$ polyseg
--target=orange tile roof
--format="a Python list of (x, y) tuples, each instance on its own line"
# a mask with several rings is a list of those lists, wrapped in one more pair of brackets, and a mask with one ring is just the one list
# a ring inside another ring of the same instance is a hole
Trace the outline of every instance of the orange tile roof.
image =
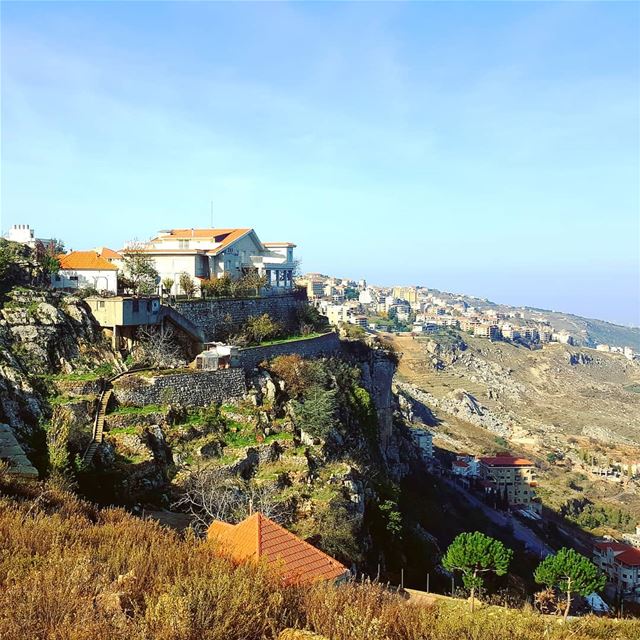
[(534, 466), (534, 463), (527, 459), (511, 456), (496, 456), (494, 457), (486, 457), (480, 458), (481, 462), (489, 466), (505, 467), (520, 466)]
[[(231, 244), (254, 230), (250, 228), (224, 229), (210, 229), (172, 229), (165, 233), (157, 235), (151, 242), (162, 242), (163, 240), (182, 239), (191, 239), (210, 240), (213, 242), (220, 242), (219, 246), (207, 252), (212, 255), (217, 255)], [(144, 249), (152, 253), (156, 250), (150, 249)]]
[(68, 270), (94, 270), (117, 271), (117, 267), (104, 258), (99, 256), (95, 251), (76, 251), (58, 256), (61, 269)]
[(108, 260), (114, 260), (112, 259), (120, 260), (124, 257), (121, 254), (107, 247), (99, 247), (94, 250), (98, 255)]
[(287, 582), (314, 582), (320, 580), (333, 580), (347, 573), (346, 567), (326, 554), (296, 536), (260, 513), (256, 513), (236, 525), (232, 525), (219, 521), (214, 521), (209, 528), (207, 537), (220, 545), (222, 549), (238, 562), (265, 559), (278, 567)]

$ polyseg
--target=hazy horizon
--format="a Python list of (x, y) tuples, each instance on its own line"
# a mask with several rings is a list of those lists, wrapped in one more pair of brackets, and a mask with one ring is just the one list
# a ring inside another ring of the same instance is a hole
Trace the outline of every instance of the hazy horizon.
[(209, 227), (211, 201), (215, 227), (254, 227), (262, 240), (296, 241), (303, 270), (360, 278), (379, 284), (413, 284), (486, 298), (500, 303), (551, 309), (626, 325), (640, 326), (640, 71), (638, 34), (640, 7), (637, 3), (528, 2), (382, 3), (15, 3), (1, 3), (2, 67), (2, 232), (13, 224), (29, 223), (41, 237), (60, 237), (74, 250), (104, 245), (120, 248), (127, 239), (146, 239), (163, 227)]

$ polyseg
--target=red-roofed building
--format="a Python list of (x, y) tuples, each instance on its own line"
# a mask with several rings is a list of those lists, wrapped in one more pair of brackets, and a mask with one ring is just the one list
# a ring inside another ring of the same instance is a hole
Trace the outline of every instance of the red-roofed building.
[(223, 552), (237, 562), (257, 561), (264, 559), (279, 570), (286, 582), (305, 583), (328, 580), (339, 581), (348, 578), (349, 572), (346, 567), (326, 554), (296, 536), (260, 513), (255, 513), (236, 525), (216, 520), (209, 526), (207, 538), (217, 544)]
[(479, 461), (474, 456), (462, 454), (458, 454), (452, 464), (452, 473), (455, 475), (465, 477), (477, 477), (479, 474)]
[(540, 510), (540, 505), (535, 496), (536, 477), (535, 466), (529, 459), (513, 456), (480, 457), (479, 466), (480, 479), (493, 485), (493, 490), (499, 495), (505, 497), (510, 507)]
[(60, 264), (60, 269), (58, 273), (53, 275), (51, 281), (53, 288), (71, 290), (86, 288), (93, 288), (100, 292), (107, 291), (117, 294), (117, 275), (118, 267), (106, 258), (98, 254), (96, 250), (76, 251), (57, 256)]
[[(173, 229), (161, 231), (147, 243), (135, 249), (151, 256), (162, 280), (170, 279), (174, 281), (171, 293), (180, 295), (179, 284), (180, 274), (187, 273), (198, 284), (198, 280), (221, 277), (225, 275), (237, 278), (248, 272), (256, 272), (266, 277), (268, 286), (275, 288), (292, 288), (294, 264), (293, 252), (294, 244), (285, 242), (263, 244), (253, 229), (249, 228), (212, 229)], [(121, 251), (126, 254), (126, 248)]]
[(640, 550), (630, 545), (613, 541), (595, 543), (593, 558), (595, 563), (607, 576), (609, 580), (626, 598), (640, 602)]

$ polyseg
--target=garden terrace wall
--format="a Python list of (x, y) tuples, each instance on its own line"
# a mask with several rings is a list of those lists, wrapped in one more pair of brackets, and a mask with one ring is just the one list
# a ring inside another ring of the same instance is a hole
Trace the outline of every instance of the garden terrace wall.
[(120, 404), (128, 406), (143, 406), (151, 404), (162, 404), (173, 403), (188, 407), (205, 407), (213, 402), (222, 403), (245, 394), (247, 390), (244, 369), (234, 368), (214, 371), (179, 372), (153, 376), (134, 374), (123, 376), (113, 383), (114, 395)]
[(239, 350), (239, 361), (245, 371), (250, 371), (257, 367), (261, 362), (270, 360), (278, 356), (296, 354), (308, 358), (333, 355), (342, 349), (337, 333), (332, 332), (312, 338), (303, 338), (277, 344), (244, 348)]
[(210, 299), (186, 301), (177, 301), (172, 305), (176, 310), (204, 332), (205, 341), (211, 341), (225, 339), (231, 334), (236, 333), (245, 325), (249, 317), (266, 314), (283, 325), (285, 331), (290, 333), (298, 331), (298, 311), (307, 303), (300, 296), (294, 293), (252, 298), (222, 299)]

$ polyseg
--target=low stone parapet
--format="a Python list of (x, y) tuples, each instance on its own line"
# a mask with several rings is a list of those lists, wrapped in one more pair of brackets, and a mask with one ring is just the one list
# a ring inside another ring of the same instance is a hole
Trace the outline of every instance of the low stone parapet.
[(187, 408), (208, 406), (212, 403), (222, 403), (245, 394), (247, 390), (244, 369), (233, 368), (214, 371), (184, 371), (168, 372), (156, 375), (128, 374), (113, 382), (114, 397), (121, 405), (142, 407), (151, 404), (178, 404)]

